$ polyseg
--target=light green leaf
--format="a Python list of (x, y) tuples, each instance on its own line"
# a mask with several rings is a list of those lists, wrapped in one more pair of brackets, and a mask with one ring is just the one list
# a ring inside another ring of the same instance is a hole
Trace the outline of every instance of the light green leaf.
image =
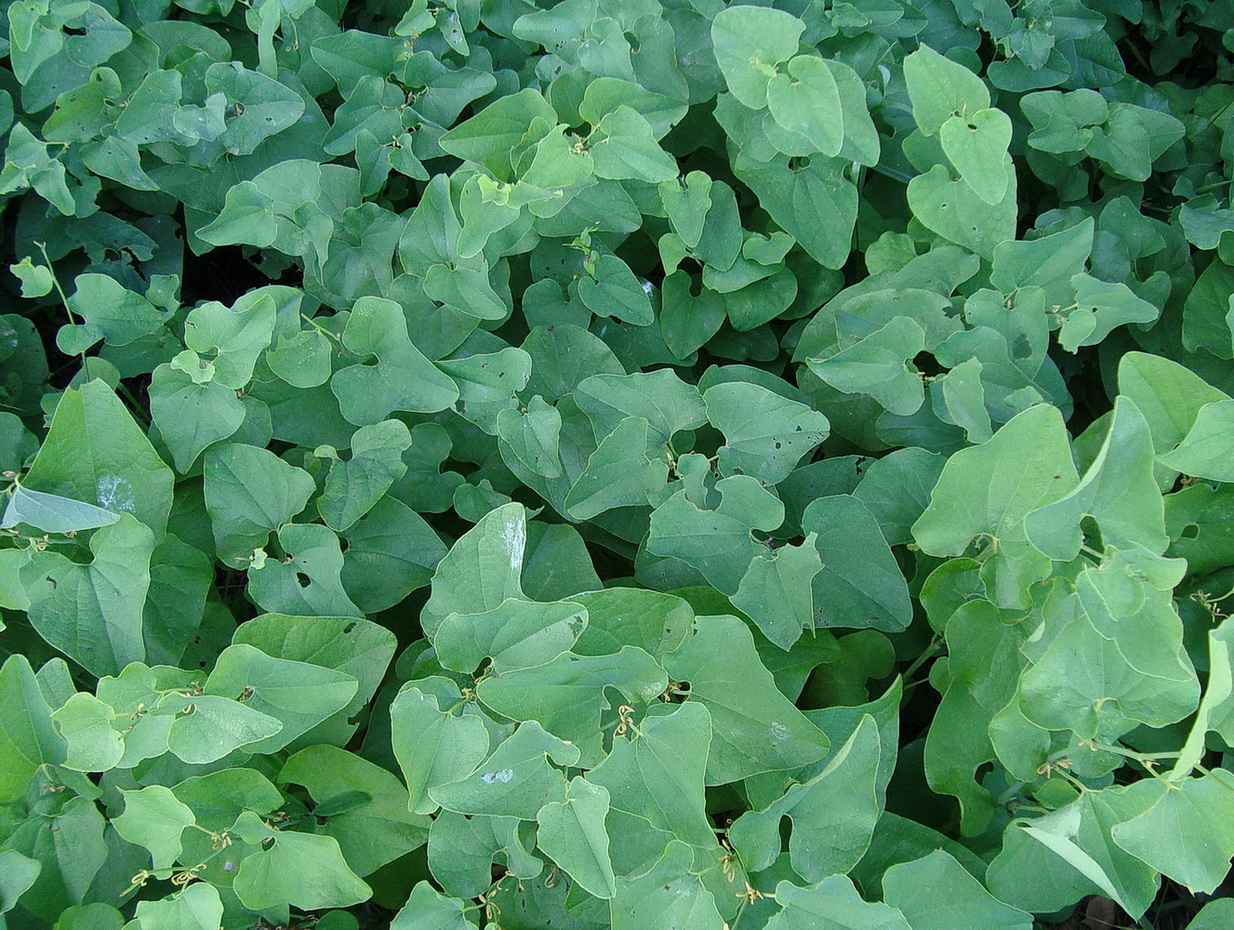
[(277, 751), (308, 730), (347, 705), (358, 689), (358, 682), (353, 676), (328, 668), (271, 656), (248, 644), (233, 644), (223, 651), (204, 686), (206, 694), (228, 697), (279, 721), (283, 725), (277, 734), (250, 746), (250, 751), (263, 754)]
[(205, 882), (198, 882), (187, 886), (178, 893), (158, 901), (138, 901), (134, 922), (129, 927), (135, 926), (135, 930), (215, 930), (223, 921), (224, 907), (218, 891), (213, 885)]
[(573, 484), (564, 502), (567, 513), (574, 520), (588, 520), (614, 508), (644, 506), (655, 499), (668, 484), (669, 465), (655, 447), (657, 438), (644, 417), (631, 416), (623, 419), (613, 431), (604, 437)]
[(142, 633), (142, 611), (150, 581), (150, 559), (155, 546), (154, 534), (127, 512), (117, 522), (96, 531), (88, 543), (94, 560), (87, 565), (78, 564), (51, 549), (36, 553), (20, 571), (20, 579), (31, 602), (28, 611), (31, 624), (46, 641), (97, 675), (115, 674), (128, 663), (146, 657)]
[(1012, 134), (1011, 120), (1000, 109), (982, 109), (965, 116), (949, 116), (939, 130), (942, 149), (962, 178), (985, 203), (996, 206), (1005, 198), (1009, 177), (1004, 165)]
[(377, 365), (354, 365), (338, 370), (331, 379), (331, 389), (339, 401), (343, 415), (349, 422), (364, 425), (380, 422), (396, 410), (423, 413), (438, 412), (451, 406), (459, 398), (459, 389), (448, 375), (437, 369), (417, 348), (407, 334), (407, 322), (402, 309), (397, 303), (381, 298), (365, 296), (359, 299), (353, 308), (342, 337), (344, 347), (359, 356), (377, 356)]
[(1063, 421), (1056, 408), (1040, 404), (1017, 415), (984, 444), (963, 450), (948, 459), (931, 495), (930, 504), (912, 528), (913, 537), (924, 552), (939, 556), (961, 556), (975, 539), (982, 543), (981, 573), (996, 604), (1007, 606), (1027, 606), (1026, 588), (1050, 573), (1050, 559), (1028, 541), (1024, 523), (1026, 515), (1070, 493), (1078, 481)]
[(121, 518), (116, 513), (90, 504), (56, 495), (29, 490), (17, 484), (13, 489), (0, 524), (4, 529), (15, 527), (20, 523), (28, 525), (46, 533), (61, 534), (107, 526), (116, 522)]
[(969, 117), (990, 107), (990, 95), (985, 83), (968, 68), (941, 55), (927, 46), (922, 45), (904, 59), (904, 75), (915, 121), (923, 133), (934, 136), (951, 116)]
[(116, 766), (124, 756), (124, 741), (113, 722), (120, 722), (113, 708), (89, 693), (80, 692), (75, 694), (51, 716), (67, 744), (67, 756), (63, 764), (67, 768), (84, 772), (106, 772)]
[(196, 822), (193, 811), (176, 797), (170, 789), (160, 785), (151, 785), (137, 790), (122, 791), (125, 808), (120, 815), (113, 818), (112, 823), (123, 838), (148, 850), (151, 855), (153, 870), (170, 869), (175, 864), (182, 852), (181, 835), (184, 829)]
[(775, 900), (785, 908), (767, 923), (768, 930), (914, 930), (899, 910), (884, 903), (866, 903), (859, 895), (851, 880), (845, 875), (834, 875), (809, 888), (801, 888), (783, 880), (776, 885)]
[(958, 926), (982, 927), (991, 930), (1032, 930), (1033, 920), (1031, 915), (1000, 902), (950, 854), (940, 849), (923, 858), (895, 865), (887, 871), (882, 880), (885, 903), (900, 910), (909, 921), (914, 930), (950, 930)]
[(668, 687), (668, 674), (643, 650), (634, 646), (624, 646), (615, 654), (585, 657), (566, 652), (544, 665), (511, 671), (483, 680), (476, 689), (480, 700), (498, 714), (513, 719), (535, 719), (550, 732), (578, 748), (581, 767), (594, 767), (604, 758), (603, 719), (612, 702), (605, 692), (609, 687), (621, 693), (627, 705), (637, 709), (655, 701)]
[(832, 71), (822, 59), (809, 55), (796, 55), (788, 63), (786, 72), (774, 73), (766, 87), (767, 104), (773, 119), (786, 130), (803, 135), (825, 155), (834, 156), (840, 153), (844, 138), (844, 112), (837, 83)]
[(690, 683), (690, 699), (706, 704), (712, 720), (712, 743), (705, 776), (708, 784), (725, 784), (767, 771), (796, 769), (822, 758), (830, 744), (825, 735), (809, 721), (778, 691), (770, 674), (759, 661), (749, 629), (734, 616), (698, 617), (692, 631), (678, 648), (664, 657), (665, 668), (673, 680)]
[(59, 763), (64, 760), (66, 748), (64, 741), (53, 727), (51, 710), (42, 694), (29, 661), (22, 655), (10, 655), (0, 668), (0, 803), (11, 804), (25, 797), (33, 776), (42, 763)]
[(804, 626), (813, 628), (815, 616), (813, 593), (813, 579), (824, 568), (816, 544), (816, 534), (809, 534), (802, 545), (787, 544), (766, 554), (760, 553), (755, 556), (735, 593), (731, 598), (733, 604), (753, 620), (767, 639), (784, 650), (789, 650), (800, 637)]
[(734, 381), (710, 386), (703, 396), (709, 422), (724, 434), (726, 441), (718, 454), (721, 474), (748, 474), (769, 485), (777, 484), (789, 475), (803, 457), (828, 436), (830, 425), (826, 417), (804, 405), (751, 382)]
[(442, 667), (465, 673), (474, 672), (486, 658), (491, 659), (494, 672), (501, 673), (516, 669), (540, 666), (570, 649), (587, 624), (586, 610), (576, 603), (565, 601), (543, 604), (509, 598), (492, 610), (477, 614), (452, 613), (442, 620), (432, 640)]
[[(454, 715), (449, 707), (441, 709), (436, 695), (420, 688), (414, 681), (401, 689), (390, 707), (393, 749), (409, 791), (408, 807), (413, 813), (428, 814), (437, 811), (439, 806), (428, 797), (428, 790), (466, 777), (488, 756), (489, 734), (481, 718), (475, 714)], [(456, 685), (443, 679), (435, 679), (455, 692), (458, 705), (464, 703)]]
[(287, 760), (279, 775), (279, 781), (303, 786), (315, 802), (313, 816), (327, 820), (321, 832), (336, 839), (350, 868), (360, 876), (365, 876), (427, 842), (428, 819), (410, 814), (407, 791), (395, 775), (359, 756), (334, 746), (316, 745), (305, 748)]
[(781, 853), (780, 820), (787, 815), (794, 823), (788, 846), (793, 870), (808, 881), (851, 870), (867, 850), (882, 807), (876, 788), (880, 754), (880, 735), (873, 717), (865, 715), (847, 741), (839, 748), (822, 771), (803, 783), (793, 785), (764, 811), (749, 811), (735, 821), (729, 833), (733, 845), (752, 872), (768, 868)]
[(618, 878), (610, 908), (612, 930), (638, 930), (649, 927), (672, 927), (678, 930), (721, 930), (725, 926), (713, 894), (703, 886), (698, 876), (693, 873), (694, 852), (685, 843), (673, 841), (665, 849), (663, 854), (649, 870), (636, 876)]
[(722, 593), (735, 594), (754, 556), (760, 553), (760, 545), (751, 538), (751, 529), (771, 531), (779, 527), (784, 518), (783, 504), (754, 478), (743, 474), (721, 479), (715, 486), (721, 500), (715, 510), (699, 508), (683, 491), (679, 491), (653, 511), (646, 547), (652, 554), (677, 558), (696, 568)]
[(476, 925), (465, 916), (465, 909), (463, 900), (438, 893), (428, 881), (419, 881), (413, 889), (407, 902), (391, 921), (391, 930), (474, 930)]
[(349, 869), (334, 838), (329, 836), (271, 829), (254, 812), (246, 811), (237, 820), (234, 832), (248, 843), (261, 843), (262, 850), (247, 857), (240, 863), (233, 885), (236, 894), (244, 906), (257, 911), (288, 904), (306, 910), (330, 907), (346, 907), (369, 899), (373, 890)]
[(151, 418), (171, 453), (176, 470), (182, 475), (187, 474), (205, 449), (232, 436), (241, 428), (246, 416), (245, 405), (234, 392), (214, 380), (198, 383), (188, 374), (168, 364), (161, 364), (154, 370), (149, 390)]
[(1157, 798), (1154, 804), (1138, 816), (1113, 826), (1112, 837), (1119, 847), (1195, 893), (1211, 894), (1225, 878), (1234, 852), (1234, 776), (1222, 769), (1214, 769), (1203, 777), (1170, 782), (1146, 780), (1128, 788), (1128, 792)]
[(421, 616), (421, 624), (425, 634), (431, 639), (446, 616), (453, 613), (479, 614), (499, 607), (506, 598), (522, 598), (521, 578), (526, 542), (526, 510), (520, 503), (509, 503), (489, 512), (469, 531), (458, 540), (439, 564), (432, 582), (432, 592)]
[(64, 392), (53, 414), (50, 430), (22, 483), (26, 488), (90, 503), (118, 514), (129, 513), (152, 530), (156, 541), (162, 538), (171, 506), (173, 476), (118, 397), (103, 381), (95, 380)]
[(203, 464), (205, 507), (210, 516), (216, 549), (221, 559), (236, 568), (245, 567), (252, 558), (255, 550), (266, 546), (270, 534), (302, 511), (316, 486), (309, 474), (287, 463), (271, 452), (248, 445), (230, 443), (208, 449)]
[(568, 783), (565, 801), (546, 804), (537, 814), (537, 846), (585, 890), (599, 898), (613, 898), (616, 892), (615, 878), (609, 852), (609, 835), (604, 824), (609, 808), (609, 794), (606, 789), (591, 784), (580, 776)]
[[(929, 171), (914, 178), (909, 182), (907, 193), (910, 209), (917, 220), (934, 233), (988, 260), (992, 260), (995, 246), (1015, 238), (1017, 211), (1017, 187), (1010, 155), (1003, 155), (1003, 170), (1006, 181), (1003, 198), (994, 204), (986, 202), (965, 179), (951, 179), (946, 168), (936, 163)], [(987, 194), (994, 185), (988, 181)]]
[(735, 6), (721, 9), (712, 20), (711, 35), (715, 56), (730, 90), (741, 103), (751, 108), (761, 108), (767, 104), (767, 86), (778, 65), (797, 53), (799, 39), (806, 28), (801, 20), (780, 10), (749, 6)]
[(342, 584), (341, 576), (344, 560), (338, 536), (327, 527), (317, 524), (289, 524), (279, 528), (278, 538), (281, 549), (288, 555), (286, 560), (266, 558), (263, 562), (254, 561), (248, 568), (248, 593), (255, 602), (266, 611), (306, 616), (346, 616), (359, 617), (361, 613), (348, 596)]
[(407, 471), (401, 455), (412, 443), (410, 432), (402, 421), (393, 419), (362, 427), (351, 436), (351, 457), (345, 462), (337, 458), (332, 460), (323, 491), (317, 502), (318, 510), (326, 524), (337, 532), (344, 532), (369, 511)]
[(446, 810), (467, 815), (484, 815), (533, 821), (544, 803), (565, 800), (567, 780), (561, 770), (549, 764), (549, 759), (563, 767), (575, 766), (579, 759), (579, 749), (546, 732), (535, 720), (521, 723), (512, 735), (506, 738), (477, 769), (464, 778), (429, 789), (429, 796)]
[(1047, 556), (1058, 561), (1069, 561), (1079, 554), (1083, 540), (1081, 522), (1086, 516), (1095, 519), (1101, 529), (1103, 544), (1121, 549), (1141, 546), (1157, 554), (1164, 552), (1168, 542), (1164, 525), (1164, 508), (1153, 473), (1153, 447), (1148, 425), (1139, 409), (1126, 397), (1118, 397), (1115, 403), (1114, 416), (1100, 449), (1080, 482), (1066, 496), (1028, 514), (1023, 522), (1028, 540)]

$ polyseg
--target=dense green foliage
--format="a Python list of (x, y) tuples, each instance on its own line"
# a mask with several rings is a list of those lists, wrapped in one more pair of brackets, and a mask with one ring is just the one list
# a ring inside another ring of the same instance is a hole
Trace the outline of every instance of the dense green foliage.
[(1091, 898), (1145, 928), (1234, 926), (1224, 886), (1234, 839), (1234, 621), (1224, 621), (1234, 579), (1234, 4), (1228, 0), (786, 0), (729, 6), (718, 0), (6, 0), (0, 90), (9, 300), (0, 330), (0, 930), (238, 930), (253, 927), (614, 930), (1029, 930)]

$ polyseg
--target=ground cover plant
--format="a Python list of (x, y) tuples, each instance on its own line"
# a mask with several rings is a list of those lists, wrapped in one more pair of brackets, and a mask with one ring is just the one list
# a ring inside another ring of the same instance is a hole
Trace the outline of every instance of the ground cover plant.
[(793, 0), (731, 5), (715, 0), (100, 0), (6, 0), (0, 78), (6, 293), (0, 340), (0, 930), (466, 929), (913, 930), (1103, 926), (1205, 930), (1234, 926), (1227, 875), (1234, 846), (1234, 460), (1234, 5), (1227, 0)]

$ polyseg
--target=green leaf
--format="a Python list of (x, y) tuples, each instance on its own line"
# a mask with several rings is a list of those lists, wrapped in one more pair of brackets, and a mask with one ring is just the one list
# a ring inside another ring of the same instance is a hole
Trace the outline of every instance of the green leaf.
[(19, 262), (9, 266), (10, 270), (21, 282), (21, 293), (24, 298), (35, 298), (45, 296), (50, 293), (53, 288), (55, 279), (50, 267), (43, 265), (34, 265), (30, 257), (26, 256)]
[(289, 524), (279, 528), (278, 537), (280, 548), (287, 554), (285, 560), (272, 559), (254, 560), (248, 570), (250, 596), (264, 610), (304, 616), (360, 616), (360, 610), (352, 603), (343, 586), (341, 576), (344, 560), (338, 536), (327, 527), (316, 524)]
[(925, 346), (925, 332), (918, 323), (906, 316), (896, 316), (883, 326), (836, 353), (806, 360), (810, 371), (833, 387), (846, 393), (868, 393), (891, 413), (906, 416), (916, 412), (924, 402), (924, 390), (920, 376), (912, 362)]
[(1132, 819), (1112, 826), (1112, 837), (1119, 847), (1195, 893), (1210, 894), (1225, 878), (1234, 849), (1234, 832), (1229, 829), (1231, 809), (1234, 805), (1234, 778), (1222, 769), (1215, 769), (1201, 778), (1189, 778), (1171, 782), (1146, 780), (1128, 788), (1128, 792), (1157, 799), (1148, 809)]
[(782, 695), (755, 653), (753, 637), (744, 623), (732, 616), (699, 617), (680, 647), (664, 657), (665, 668), (674, 681), (690, 682), (690, 699), (706, 704), (712, 720), (712, 743), (705, 776), (709, 785), (727, 784), (762, 772), (800, 768), (823, 757), (829, 745), (829, 740)]
[(209, 449), (203, 461), (205, 507), (210, 516), (216, 549), (221, 559), (233, 567), (244, 567), (253, 556), (255, 550), (266, 546), (271, 532), (281, 527), (303, 510), (316, 485), (307, 473), (290, 465), (267, 450), (235, 442)]
[(1229, 426), (1234, 417), (1234, 401), (1223, 400), (1206, 404), (1197, 411), (1192, 425), (1177, 446), (1159, 457), (1160, 463), (1171, 469), (1190, 476), (1225, 482), (1233, 480), (1229, 460)]
[(0, 907), (0, 914), (10, 911), (15, 907), (20, 897), (33, 886), (40, 873), (42, 866), (39, 860), (27, 857), (12, 849), (0, 850)]
[(251, 379), (257, 359), (269, 345), (273, 335), (276, 317), (276, 305), (269, 293), (260, 296), (240, 298), (230, 309), (217, 302), (208, 302), (191, 311), (185, 321), (185, 344), (200, 355), (213, 355), (214, 380), (226, 388), (237, 390), (244, 388)]
[[(1004, 155), (1002, 168), (1005, 179), (1004, 196), (997, 202), (992, 204), (983, 199), (965, 178), (953, 180), (942, 165), (935, 165), (927, 172), (912, 179), (908, 186), (908, 201), (914, 217), (924, 226), (940, 236), (988, 260), (992, 260), (995, 248), (1001, 243), (1015, 238), (1017, 209), (1017, 186), (1010, 156)], [(994, 186), (992, 181), (985, 180), (987, 194)]]
[(801, 888), (783, 880), (776, 885), (775, 900), (785, 908), (767, 923), (768, 930), (874, 930), (910, 930), (910, 924), (899, 910), (884, 903), (868, 903), (863, 901), (848, 876), (834, 875), (808, 888)]
[(580, 382), (573, 393), (575, 401), (591, 420), (596, 438), (601, 440), (614, 432), (626, 417), (641, 417), (647, 420), (658, 442), (667, 443), (678, 431), (698, 428), (706, 422), (705, 408), (696, 386), (683, 381), (671, 368), (628, 375), (596, 375)]
[(943, 151), (964, 180), (986, 204), (998, 205), (1005, 197), (1010, 177), (1004, 166), (1005, 159), (1012, 135), (1011, 120), (999, 109), (982, 109), (965, 116), (949, 116), (939, 129), (940, 141)]
[(546, 478), (556, 478), (562, 475), (559, 449), (561, 425), (561, 414), (538, 394), (531, 398), (524, 413), (512, 408), (506, 408), (500, 411), (497, 418), (497, 431), (501, 439), (510, 446), (513, 453), (523, 465), (536, 474)]
[(953, 116), (967, 117), (988, 109), (990, 105), (989, 91), (979, 77), (962, 65), (946, 58), (927, 46), (922, 45), (904, 59), (904, 76), (915, 121), (923, 133), (930, 135), (938, 133), (945, 122)]
[(711, 195), (712, 179), (702, 171), (691, 171), (683, 177), (665, 180), (659, 184), (660, 197), (673, 229), (681, 238), (687, 248), (696, 248), (701, 240), (707, 215), (712, 205)]
[(677, 558), (696, 568), (722, 593), (735, 594), (754, 556), (758, 555), (761, 547), (751, 537), (751, 529), (774, 530), (784, 521), (783, 504), (754, 478), (742, 474), (721, 479), (715, 484), (721, 500), (715, 510), (699, 508), (683, 491), (678, 491), (653, 512), (646, 547), (652, 554)]
[(483, 613), (499, 607), (506, 598), (522, 598), (521, 578), (526, 542), (526, 510), (520, 503), (509, 503), (491, 511), (458, 540), (439, 564), (432, 582), (432, 593), (420, 619), (424, 633), (431, 639), (446, 616), (453, 613)]
[(849, 256), (858, 207), (857, 189), (842, 171), (848, 163), (839, 158), (828, 158), (822, 155), (809, 156), (807, 161), (791, 166), (787, 157), (780, 156), (766, 162), (753, 160), (743, 152), (732, 162), (735, 175), (752, 189), (762, 206), (776, 223), (796, 240), (815, 261), (827, 268), (836, 269), (842, 268)]
[(104, 274), (83, 274), (76, 279), (76, 291), (69, 300), (69, 309), (84, 320), (84, 327), (93, 341), (103, 337), (109, 345), (126, 345), (158, 329), (168, 316), (143, 297), (124, 288), (114, 279)]
[(808, 55), (796, 55), (788, 63), (786, 72), (774, 73), (766, 87), (767, 104), (772, 117), (786, 130), (804, 135), (824, 155), (833, 156), (840, 154), (844, 138), (844, 112), (837, 83), (832, 71), (822, 59)]
[(564, 502), (567, 513), (574, 520), (588, 520), (614, 508), (643, 506), (656, 499), (668, 483), (669, 465), (656, 448), (657, 438), (644, 417), (631, 416), (623, 419), (611, 433), (604, 437), (573, 484)]
[(168, 734), (168, 746), (171, 752), (186, 763), (200, 765), (217, 761), (239, 748), (268, 738), (278, 733), (282, 725), (277, 719), (229, 698), (213, 695), (199, 695), (193, 698), (183, 698), (161, 706), (160, 711), (176, 714)]
[(637, 326), (648, 326), (655, 320), (648, 292), (626, 263), (614, 255), (605, 253), (598, 255), (590, 274), (577, 280), (578, 299), (597, 316), (608, 317)]
[(814, 625), (877, 629), (895, 633), (906, 628), (912, 619), (912, 609), (903, 575), (873, 516), (859, 500), (846, 494), (818, 498), (807, 507), (802, 518), (802, 528), (808, 534), (816, 534), (815, 542), (823, 567), (813, 580), (815, 610)]
[(24, 798), (35, 773), (43, 763), (55, 764), (63, 761), (66, 749), (64, 741), (53, 728), (51, 710), (41, 692), (29, 661), (23, 656), (11, 654), (0, 668), (0, 729), (0, 803), (10, 804)]
[(349, 869), (334, 838), (329, 836), (270, 829), (254, 812), (245, 811), (236, 822), (235, 833), (247, 842), (261, 844), (261, 851), (248, 856), (240, 863), (233, 887), (244, 907), (257, 911), (288, 904), (307, 910), (329, 907), (345, 907), (368, 900), (373, 890)]
[(677, 162), (658, 145), (653, 128), (646, 118), (635, 109), (623, 105), (602, 117), (593, 132), (599, 139), (590, 144), (596, 177), (617, 180), (637, 180), (657, 184), (675, 179), (678, 174)]
[(111, 821), (119, 834), (128, 841), (145, 848), (150, 852), (153, 868), (157, 870), (172, 868), (182, 853), (181, 835), (184, 829), (196, 822), (192, 809), (178, 799), (170, 789), (160, 785), (151, 785), (137, 790), (123, 791), (124, 811)]
[(118, 397), (104, 382), (95, 380), (65, 391), (56, 407), (47, 436), (22, 483), (25, 488), (93, 504), (117, 514), (130, 514), (152, 531), (157, 542), (163, 536), (171, 506), (173, 476)]
[(756, 554), (731, 601), (734, 605), (752, 619), (766, 638), (786, 651), (800, 638), (805, 620), (809, 618), (812, 628), (814, 619), (813, 580), (823, 567), (816, 544), (816, 534), (809, 534), (801, 546), (785, 545), (767, 554)]
[(1159, 308), (1139, 297), (1125, 283), (1107, 283), (1082, 272), (1072, 277), (1071, 281), (1076, 290), (1077, 307), (1065, 316), (1059, 332), (1059, 344), (1073, 353), (1081, 346), (1099, 344), (1115, 327), (1129, 323), (1152, 323), (1161, 315)]
[(580, 766), (596, 766), (604, 757), (602, 728), (603, 718), (612, 705), (604, 690), (611, 688), (621, 693), (627, 705), (635, 709), (648, 705), (664, 693), (668, 685), (668, 675), (643, 649), (625, 645), (615, 654), (585, 657), (566, 652), (543, 665), (510, 671), (484, 680), (476, 687), (480, 700), (498, 714), (515, 719), (537, 720), (550, 732), (578, 748)]
[(419, 350), (407, 335), (407, 323), (401, 307), (392, 301), (375, 297), (363, 297), (355, 303), (342, 337), (343, 345), (358, 356), (377, 356), (377, 365), (353, 365), (336, 371), (331, 380), (331, 390), (338, 399), (344, 417), (350, 422), (360, 425), (374, 424), (386, 419), (395, 410), (423, 413), (438, 412), (451, 406), (459, 398), (459, 389), (448, 375), (437, 369)]
[(719, 467), (722, 474), (748, 474), (769, 485), (777, 484), (789, 475), (803, 457), (828, 436), (830, 425), (826, 417), (802, 404), (750, 382), (736, 381), (709, 387), (703, 396), (709, 422), (725, 435), (726, 443), (719, 451)]
[(154, 534), (127, 512), (117, 522), (95, 531), (88, 546), (94, 559), (87, 565), (77, 564), (60, 553), (49, 550), (36, 553), (20, 572), (21, 582), (31, 603), (28, 611), (31, 624), (46, 641), (97, 675), (114, 674), (130, 662), (144, 659), (142, 611), (150, 581), (150, 558), (155, 546)]
[(535, 720), (521, 723), (512, 735), (506, 738), (476, 770), (464, 778), (429, 789), (429, 796), (446, 810), (471, 816), (484, 815), (534, 821), (537, 813), (545, 803), (564, 800), (566, 795), (566, 779), (561, 771), (548, 763), (551, 758), (557, 765), (568, 767), (578, 763), (579, 749), (546, 732)]
[(788, 846), (793, 870), (808, 881), (848, 871), (863, 857), (882, 809), (875, 787), (880, 755), (880, 736), (874, 719), (866, 714), (845, 744), (838, 749), (821, 772), (809, 780), (789, 787), (786, 793), (764, 810), (746, 812), (730, 828), (730, 839), (749, 869), (759, 871), (770, 866), (781, 853), (780, 820), (787, 815), (794, 823)]
[(1067, 495), (1027, 515), (1024, 524), (1027, 537), (1038, 549), (1057, 561), (1069, 561), (1079, 554), (1083, 541), (1081, 522), (1086, 516), (1094, 518), (1101, 529), (1103, 544), (1121, 549), (1141, 546), (1155, 553), (1163, 553), (1169, 541), (1165, 533), (1163, 504), (1153, 473), (1153, 450), (1147, 422), (1133, 402), (1123, 396), (1116, 399), (1113, 419), (1100, 450), (1081, 480)]
[(797, 53), (799, 39), (806, 28), (802, 22), (790, 14), (775, 9), (749, 6), (737, 6), (721, 9), (712, 20), (711, 35), (716, 60), (732, 93), (744, 106), (760, 108), (767, 104), (767, 86), (778, 65)]
[(651, 926), (679, 928), (683, 930), (721, 930), (725, 926), (712, 893), (702, 886), (699, 877), (691, 873), (694, 854), (690, 847), (674, 840), (664, 850), (663, 854), (649, 870), (636, 876), (618, 878), (611, 906), (611, 926), (616, 930), (634, 930)]
[(407, 791), (396, 776), (371, 762), (337, 747), (318, 745), (303, 749), (287, 760), (279, 775), (279, 782), (303, 785), (315, 802), (313, 816), (327, 820), (321, 832), (336, 839), (349, 866), (357, 875), (365, 876), (427, 842), (428, 820), (410, 814)]
[(407, 902), (391, 921), (391, 930), (474, 930), (476, 925), (465, 916), (464, 902), (458, 898), (444, 895), (436, 891), (428, 881), (420, 881), (415, 885)]
[(358, 689), (358, 681), (348, 674), (319, 666), (271, 656), (248, 644), (233, 644), (223, 651), (205, 684), (205, 693), (229, 697), (281, 722), (282, 726), (278, 733), (250, 747), (250, 751), (265, 754), (282, 749), (294, 739), (347, 705)]
[(138, 930), (214, 930), (223, 919), (224, 908), (219, 892), (213, 885), (205, 882), (197, 882), (186, 887), (178, 893), (158, 901), (140, 901), (137, 905), (134, 924)]
[(0, 524), (4, 529), (15, 527), (20, 523), (28, 525), (46, 533), (61, 534), (107, 526), (121, 519), (117, 513), (86, 503), (59, 496), (25, 489), (22, 485), (16, 485), (13, 489)]
[(572, 649), (578, 655), (603, 656), (617, 652), (625, 645), (639, 647), (657, 659), (677, 648), (691, 628), (694, 613), (687, 602), (675, 596), (634, 588), (611, 587), (569, 597), (584, 606), (588, 612), (588, 625)]
[(176, 470), (182, 475), (187, 474), (205, 449), (234, 435), (241, 427), (246, 417), (245, 406), (235, 393), (213, 379), (199, 384), (190, 375), (167, 364), (161, 364), (154, 371), (149, 389), (151, 418), (171, 453)]
[(117, 717), (113, 708), (89, 693), (75, 693), (62, 707), (53, 713), (52, 718), (67, 744), (67, 756), (63, 764), (66, 768), (86, 772), (106, 772), (116, 766), (124, 756), (124, 740), (112, 724)]
[(465, 673), (475, 672), (485, 658), (491, 659), (493, 671), (501, 674), (510, 670), (540, 666), (569, 650), (587, 624), (586, 610), (575, 603), (566, 601), (542, 604), (509, 598), (492, 610), (477, 614), (452, 613), (443, 619), (432, 639), (442, 667)]
[[(414, 681), (401, 689), (390, 707), (393, 749), (409, 791), (408, 807), (415, 814), (429, 814), (438, 810), (439, 805), (429, 798), (429, 789), (460, 780), (472, 772), (489, 755), (489, 733), (479, 715), (466, 713), (456, 717), (448, 706), (441, 710), (437, 695), (421, 688)], [(464, 702), (456, 686), (441, 679), (435, 679), (454, 692), (452, 697), (459, 705)]]
[(438, 535), (424, 519), (396, 498), (388, 496), (383, 498), (343, 534), (347, 542), (341, 580), (348, 597), (366, 614), (376, 613), (398, 604), (410, 593), (429, 584), (434, 570), (447, 550)]
[(981, 573), (995, 603), (1006, 606), (1027, 606), (1026, 588), (1050, 574), (1050, 559), (1028, 541), (1024, 521), (1028, 514), (1070, 493), (1079, 483), (1062, 419), (1056, 408), (1041, 404), (1022, 412), (1002, 427), (988, 442), (959, 452), (948, 459), (930, 497), (930, 504), (912, 528), (913, 537), (922, 550), (936, 556), (961, 556), (975, 539), (981, 542)]
[(704, 806), (704, 777), (711, 739), (710, 714), (702, 703), (689, 701), (679, 705), (652, 706), (645, 717), (638, 721), (632, 737), (616, 736), (609, 756), (586, 776), (589, 783), (609, 789), (611, 809), (642, 818), (654, 826), (693, 846), (708, 848), (715, 842)]
[(337, 532), (344, 532), (372, 508), (407, 470), (401, 455), (413, 442), (407, 426), (401, 420), (386, 420), (379, 423), (360, 427), (351, 438), (351, 457), (345, 462), (333, 457), (323, 491), (317, 502), (318, 510), (326, 524)]
[(325, 383), (331, 375), (331, 344), (323, 333), (315, 329), (301, 330), (292, 335), (280, 334), (272, 347), (266, 351), (265, 360), (270, 369), (276, 376), (297, 388), (313, 388)]
[(884, 901), (904, 914), (914, 930), (949, 930), (961, 922), (964, 926), (982, 927), (991, 930), (1032, 930), (1033, 922), (1032, 916), (997, 900), (951, 855), (940, 849), (923, 858), (891, 866), (883, 877)]
[(527, 88), (516, 93), (499, 98), (474, 116), (452, 128), (439, 138), (438, 143), (444, 151), (459, 158), (480, 164), (491, 172), (498, 180), (510, 182), (515, 180), (511, 154), (537, 119), (545, 121), (550, 128), (557, 123), (556, 112), (535, 88)]
[(438, 363), (441, 370), (454, 379), (460, 396), (454, 410), (490, 435), (497, 435), (497, 418), (502, 410), (517, 405), (516, 394), (524, 390), (529, 382), (531, 371), (530, 355), (520, 349), (508, 346), (495, 352), (473, 355), (465, 358), (446, 360)]
[(609, 809), (609, 794), (606, 789), (592, 785), (580, 776), (568, 783), (565, 801), (546, 804), (537, 814), (537, 846), (585, 890), (599, 898), (608, 899), (616, 895), (616, 881), (609, 853), (609, 836), (605, 826), (605, 818)]

